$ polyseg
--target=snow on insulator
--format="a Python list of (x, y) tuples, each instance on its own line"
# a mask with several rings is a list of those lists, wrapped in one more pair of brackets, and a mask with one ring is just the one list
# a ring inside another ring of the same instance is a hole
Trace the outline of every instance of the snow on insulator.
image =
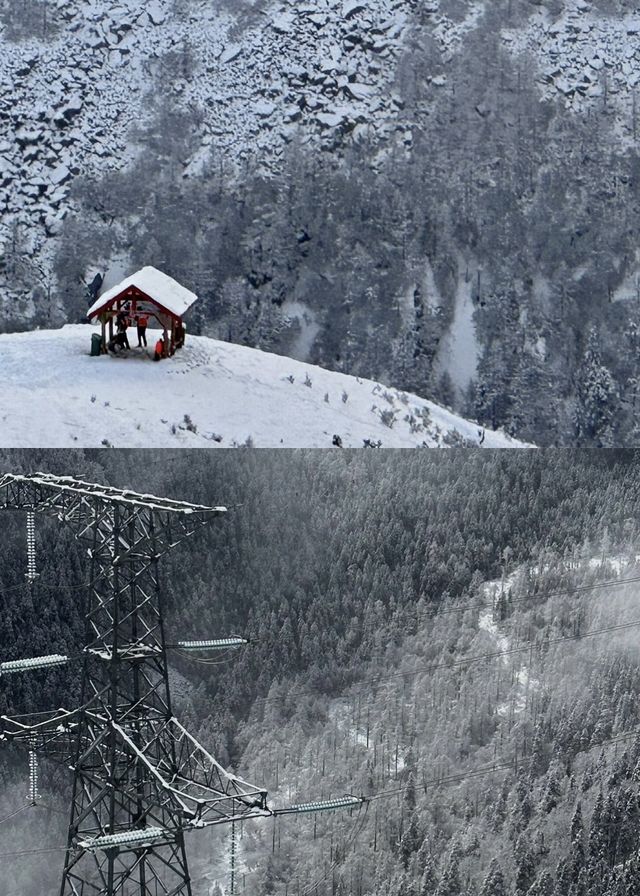
[(90, 850), (104, 850), (112, 848), (125, 848), (129, 847), (140, 848), (154, 843), (160, 840), (173, 840), (174, 836), (168, 830), (158, 827), (147, 827), (149, 828), (127, 830), (111, 834), (103, 835), (81, 841), (77, 844), (81, 849)]
[(35, 515), (33, 511), (27, 511), (27, 570), (26, 577), (30, 584), (39, 576), (36, 570), (35, 539)]
[(366, 801), (362, 797), (348, 796), (330, 800), (311, 802), (296, 805), (282, 809), (276, 809), (272, 811), (274, 815), (315, 812), (353, 807), (361, 804)]
[(36, 669), (46, 668), (63, 665), (69, 663), (69, 656), (54, 654), (33, 658), (28, 658), (0, 663), (0, 675), (10, 674), (29, 671)]
[(31, 805), (35, 806), (39, 798), (38, 783), (38, 764), (37, 757), (32, 744), (29, 753), (29, 790), (28, 799)]
[(242, 646), (248, 644), (248, 640), (238, 637), (231, 637), (222, 639), (212, 640), (180, 641), (176, 644), (179, 648), (187, 650), (215, 650)]
[[(161, 654), (160, 648), (153, 645), (135, 644), (121, 644), (117, 649), (116, 653), (118, 657), (127, 660), (138, 660)], [(111, 661), (113, 657), (113, 651), (111, 648), (101, 649), (86, 647), (83, 652), (87, 653), (106, 661)]]

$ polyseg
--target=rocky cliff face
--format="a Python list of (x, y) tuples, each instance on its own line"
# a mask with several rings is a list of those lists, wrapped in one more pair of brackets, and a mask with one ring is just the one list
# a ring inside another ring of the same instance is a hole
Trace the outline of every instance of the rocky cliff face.
[(43, 18), (31, 22), (31, 31), (18, 40), (9, 25), (18, 11), (6, 7), (0, 57), (0, 113), (7, 136), (0, 144), (0, 202), (4, 243), (17, 229), (38, 254), (47, 238), (58, 236), (72, 204), (69, 191), (75, 177), (104, 175), (129, 164), (138, 152), (134, 130), (151, 124), (155, 94), (172, 93), (184, 107), (198, 111), (189, 140), (189, 156), (182, 159), (182, 177), (191, 176), (212, 153), (226, 155), (237, 165), (248, 159), (265, 172), (276, 172), (285, 144), (297, 133), (320, 148), (332, 148), (346, 134), (376, 126), (393, 127), (402, 100), (391, 90), (395, 60), (403, 44), (408, 13), (406, 0), (378, 0), (373, 5), (356, 2), (275, 3), (263, 9), (247, 8), (244, 17), (206, 3), (175, 4), (158, 0), (141, 6), (133, 0), (112, 2), (60, 1), (46, 14), (47, 4), (39, 4)]
[[(42, 260), (41, 278), (48, 268), (44, 244), (62, 231), (64, 218), (74, 209), (71, 187), (75, 178), (102, 177), (131, 163), (138, 153), (140, 132), (158, 126), (153, 114), (160, 98), (168, 95), (194, 114), (187, 155), (181, 159), (181, 177), (194, 176), (211, 157), (230, 159), (238, 172), (243, 164), (271, 176), (280, 172), (284, 148), (292, 139), (315, 150), (338, 150), (345, 142), (397, 133), (409, 146), (412, 122), (403, 114), (404, 98), (395, 86), (396, 66), (415, 27), (411, 0), (314, 0), (313, 4), (288, 2), (216, 5), (205, 2), (153, 0), (142, 7), (134, 0), (34, 0), (21, 10), (5, 2), (0, 42), (0, 114), (7, 137), (0, 143), (0, 207), (3, 211), (0, 235), (7, 256), (17, 240)], [(483, 7), (476, 5), (458, 22), (439, 12), (438, 0), (430, 0), (422, 8), (445, 60), (460, 49), (463, 33), (474, 27)], [(445, 85), (446, 78), (434, 75), (428, 79), (437, 87)]]
[(567, 108), (585, 111), (597, 101), (607, 102), (620, 117), (620, 135), (628, 138), (635, 136), (634, 105), (635, 90), (640, 82), (640, 16), (637, 12), (628, 12), (616, 17), (600, 13), (587, 0), (570, 0), (559, 15), (553, 17), (543, 5), (536, 9), (523, 29), (505, 29), (502, 38), (514, 55), (531, 52), (539, 64), (538, 80), (543, 98), (552, 99), (559, 92), (566, 100)]

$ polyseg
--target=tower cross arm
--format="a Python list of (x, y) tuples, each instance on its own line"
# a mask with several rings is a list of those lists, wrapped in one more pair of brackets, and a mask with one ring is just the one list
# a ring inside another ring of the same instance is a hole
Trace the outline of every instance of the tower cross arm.
[(0, 742), (15, 743), (33, 751), (43, 753), (49, 758), (67, 764), (72, 761), (76, 744), (80, 710), (68, 710), (61, 708), (52, 712), (13, 717), (4, 715), (0, 717)]
[(7, 500), (7, 496), (14, 496), (21, 491), (20, 506), (25, 507), (35, 504), (45, 495), (55, 495), (72, 497), (98, 498), (105, 502), (140, 507), (186, 516), (199, 515), (210, 517), (225, 513), (228, 509), (223, 506), (210, 506), (175, 500), (94, 483), (88, 483), (73, 477), (55, 475), (47, 473), (21, 474), (7, 474), (0, 477), (0, 506), (16, 506), (16, 502)]
[(208, 752), (173, 716), (166, 724), (166, 731), (170, 734), (175, 751), (173, 755), (154, 755), (150, 744), (148, 749), (136, 743), (122, 725), (111, 722), (112, 727), (117, 733), (124, 751), (132, 757), (135, 763), (143, 766), (155, 784), (158, 802), (163, 802), (168, 798), (176, 811), (182, 815), (189, 826), (201, 827), (222, 823), (271, 816), (271, 811), (267, 805), (267, 792), (227, 771)]

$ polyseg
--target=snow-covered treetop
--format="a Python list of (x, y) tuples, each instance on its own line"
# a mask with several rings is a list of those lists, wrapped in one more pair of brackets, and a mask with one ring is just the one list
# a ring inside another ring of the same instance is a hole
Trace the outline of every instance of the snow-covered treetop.
[(89, 319), (94, 316), (120, 295), (135, 286), (164, 309), (181, 318), (197, 299), (196, 295), (181, 285), (175, 280), (152, 266), (146, 266), (105, 292), (92, 304), (87, 313)]

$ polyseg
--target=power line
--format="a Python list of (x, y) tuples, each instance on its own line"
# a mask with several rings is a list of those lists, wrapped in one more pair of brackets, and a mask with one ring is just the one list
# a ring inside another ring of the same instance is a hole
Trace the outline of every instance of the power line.
[[(426, 790), (430, 787), (450, 786), (490, 774), (496, 772), (513, 769), (528, 768), (533, 762), (532, 758), (519, 760), (515, 758), (498, 763), (495, 763), (466, 772), (458, 773), (428, 780), (419, 783)], [(640, 734), (640, 725), (630, 731), (610, 738), (604, 739), (593, 744), (592, 748), (599, 746), (607, 746), (636, 737)], [(369, 802), (399, 794), (405, 792), (406, 786), (399, 787), (377, 793), (365, 798)]]
[[(536, 592), (533, 596), (549, 599), (554, 597), (571, 595), (601, 588), (618, 586), (640, 582), (640, 575), (632, 577), (606, 581), (567, 589), (548, 592)], [(441, 609), (435, 608), (431, 611), (411, 617), (412, 620), (437, 618), (439, 616), (474, 609), (488, 609), (488, 603), (481, 603), (451, 607)], [(224, 663), (217, 661), (211, 661), (193, 657), (189, 657), (192, 661), (205, 665), (220, 665)], [(265, 638), (250, 638), (246, 634), (247, 646), (265, 642)], [(529, 600), (532, 595), (528, 595), (523, 597), (510, 600), (511, 605)], [(256, 698), (253, 703), (264, 702), (273, 699), (280, 699), (282, 698), (265, 696)], [(512, 648), (511, 652), (515, 653), (530, 649), (528, 647)], [(481, 655), (485, 657), (506, 655), (505, 651), (494, 654)], [(414, 673), (408, 672), (404, 673), (395, 673), (392, 677), (400, 675), (409, 675)], [(385, 679), (381, 678), (377, 679), (365, 679), (361, 681), (368, 682)], [(181, 651), (181, 655), (186, 656), (187, 651)], [(303, 693), (299, 691), (292, 695), (297, 695)], [(176, 650), (172, 644), (167, 646)], [(589, 633), (586, 633), (580, 637), (586, 637)], [(316, 693), (306, 691), (304, 693)]]
[[(510, 605), (522, 603), (534, 598), (542, 597), (548, 599), (561, 596), (566, 596), (606, 587), (611, 587), (640, 582), (640, 575), (610, 580), (553, 591), (545, 592), (532, 592), (522, 597), (509, 599)], [(433, 614), (429, 613), (419, 614), (412, 618), (432, 618), (437, 616), (477, 609), (488, 609), (486, 603), (464, 604), (434, 610)]]
[[(579, 634), (562, 636), (555, 638), (528, 642), (523, 645), (500, 651), (487, 652), (456, 660), (435, 663), (404, 671), (400, 671), (383, 676), (378, 676), (360, 680), (357, 684), (377, 683), (398, 678), (407, 678), (421, 673), (474, 665), (475, 663), (529, 652), (535, 648), (540, 649), (571, 641), (577, 641), (590, 637), (594, 637), (640, 626), (640, 619), (629, 622), (588, 631)], [(331, 695), (321, 694), (316, 691), (308, 689), (301, 689), (297, 691), (289, 691), (284, 694), (259, 697), (254, 700), (253, 705), (265, 703), (274, 700), (282, 700), (289, 697), (306, 696), (325, 696), (332, 700)], [(348, 696), (354, 696), (367, 691), (355, 691)]]
[[(368, 804), (365, 804), (364, 813), (360, 807), (357, 816), (349, 836), (346, 841), (344, 847), (345, 856), (355, 844), (363, 830), (365, 825), (368, 812)], [(339, 863), (338, 859), (335, 859), (323, 875), (305, 887), (302, 891), (302, 896), (306, 896), (319, 886), (319, 884), (324, 882), (331, 873), (338, 867)]]
[[(73, 585), (57, 585), (49, 584), (41, 579), (37, 579), (37, 588), (54, 591), (58, 590), (63, 591), (73, 591), (91, 587), (99, 581), (104, 576), (101, 576), (89, 581)], [(34, 582), (26, 582), (17, 584), (4, 589), (0, 590), (0, 596), (19, 590), (32, 590), (34, 587)]]
[(41, 848), (11, 852), (0, 854), (0, 859), (15, 858), (31, 855), (47, 853), (64, 851), (68, 850), (65, 844), (64, 846)]
[[(491, 764), (470, 771), (453, 774), (420, 782), (420, 786), (426, 791), (430, 787), (447, 787), (497, 772), (511, 770), (525, 769), (532, 765), (533, 758), (519, 760), (515, 759)], [(362, 810), (360, 807), (354, 828), (355, 834), (352, 838), (352, 843), (357, 838), (363, 829), (366, 819), (368, 803), (397, 796), (405, 792), (406, 784), (385, 791), (381, 791), (363, 798), (366, 809), (358, 829), (358, 825)], [(0, 859), (11, 858), (61, 851), (65, 851), (67, 846), (22, 850), (0, 854)], [(640, 734), (640, 725), (630, 731), (593, 743), (590, 748), (607, 746), (636, 737)], [(8, 820), (31, 806), (25, 805), (1, 821), (0, 824)], [(326, 875), (310, 885), (310, 890), (323, 880), (338, 864), (334, 863), (328, 870)], [(630, 820), (626, 819), (621, 822), (614, 822), (609, 826), (617, 826)], [(309, 892), (309, 888), (305, 888), (304, 893)], [(276, 815), (274, 819), (280, 817)]]
[[(640, 575), (604, 581), (565, 589), (545, 592), (533, 592), (520, 598), (510, 598), (510, 605), (519, 604), (534, 598), (540, 598), (549, 599), (554, 597), (569, 596), (602, 588), (626, 585), (640, 582)], [(409, 615), (408, 621), (437, 618), (445, 615), (472, 610), (491, 609), (487, 601), (481, 603), (467, 604), (445, 607), (434, 606), (427, 612), (413, 615)], [(246, 632), (244, 636), (248, 642), (247, 646), (257, 643), (265, 643), (268, 639), (255, 637)], [(279, 640), (277, 636), (272, 640)], [(408, 610), (405, 606), (402, 610)], [(363, 617), (352, 617), (355, 619)]]
[(213, 666), (227, 665), (235, 658), (232, 656), (227, 656), (226, 654), (218, 660), (209, 660), (193, 656), (190, 651), (184, 651), (174, 648), (168, 647), (168, 649), (173, 649), (181, 656), (191, 662), (197, 663), (202, 665)]
[(0, 825), (1, 825), (13, 818), (21, 812), (30, 807), (28, 804), (25, 804), (4, 818), (0, 819)]

